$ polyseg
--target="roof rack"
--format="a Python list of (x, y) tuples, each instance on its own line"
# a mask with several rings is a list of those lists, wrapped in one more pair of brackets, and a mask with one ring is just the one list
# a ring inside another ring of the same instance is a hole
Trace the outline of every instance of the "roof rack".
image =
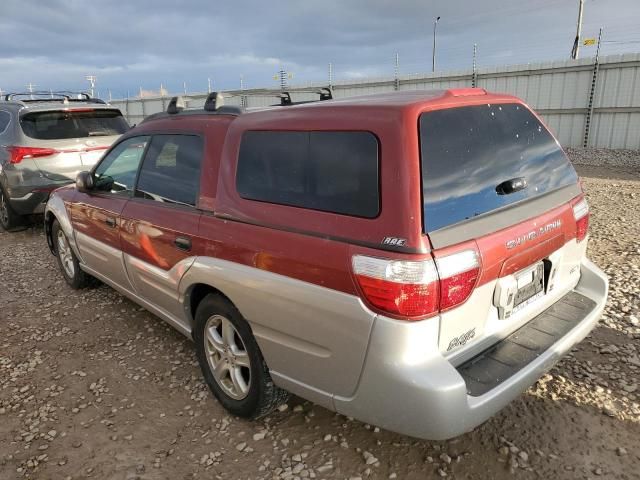
[(329, 100), (333, 99), (333, 91), (332, 87), (323, 87), (316, 89), (302, 89), (296, 90), (292, 92), (288, 91), (284, 91), (280, 93), (281, 103), (282, 106), (302, 104), (315, 102), (315, 100), (293, 102), (291, 97), (291, 93), (312, 93), (320, 95), (319, 101)]
[[(91, 97), (90, 95), (84, 92), (60, 91), (34, 91), (32, 92), (15, 92), (7, 93), (4, 97), (4, 101), (15, 101), (23, 103), (38, 102), (38, 103), (47, 102), (60, 102), (65, 103), (76, 102), (99, 103), (103, 104), (107, 103), (100, 99)], [(29, 97), (27, 98), (17, 98), (15, 97)]]
[[(269, 90), (264, 90), (248, 92), (238, 92), (228, 93), (215, 91), (210, 93), (206, 98), (203, 109), (207, 112), (225, 114), (239, 114), (243, 112), (243, 108), (224, 104), (224, 99), (234, 97), (266, 97), (270, 96), (280, 99), (280, 106), (288, 106), (315, 102), (318, 100), (300, 101), (295, 103), (292, 99), (292, 94), (303, 93), (311, 93), (319, 95), (319, 101), (329, 100), (333, 99), (333, 89), (330, 87), (318, 87), (320, 88), (302, 89), (298, 89), (291, 91)], [(185, 110), (185, 102), (182, 96), (176, 96), (171, 98), (166, 111), (167, 114), (172, 115), (177, 114)]]

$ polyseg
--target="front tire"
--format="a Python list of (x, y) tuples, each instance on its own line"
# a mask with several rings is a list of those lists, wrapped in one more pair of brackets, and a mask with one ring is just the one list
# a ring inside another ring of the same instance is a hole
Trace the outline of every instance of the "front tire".
[(70, 287), (74, 289), (80, 289), (89, 286), (91, 282), (91, 277), (81, 270), (78, 260), (70, 245), (69, 241), (65, 233), (57, 220), (53, 220), (51, 232), (53, 241), (54, 251), (58, 264), (65, 280)]
[(3, 229), (7, 231), (11, 231), (24, 224), (25, 219), (21, 216), (16, 213), (12, 208), (9, 202), (8, 196), (4, 193), (4, 189), (0, 188), (0, 225)]
[(275, 385), (270, 376), (268, 368), (263, 358), (249, 325), (235, 306), (220, 295), (209, 294), (201, 301), (196, 310), (194, 337), (197, 355), (204, 378), (216, 398), (232, 414), (240, 417), (256, 419), (268, 414), (288, 399), (288, 393)]

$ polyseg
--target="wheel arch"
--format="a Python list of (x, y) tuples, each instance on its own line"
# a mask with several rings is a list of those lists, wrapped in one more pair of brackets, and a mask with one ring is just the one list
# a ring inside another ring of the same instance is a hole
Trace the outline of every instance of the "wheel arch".
[(52, 233), (52, 227), (54, 220), (58, 220), (54, 213), (50, 211), (46, 211), (44, 217), (44, 225), (46, 241), (50, 251), (52, 255), (55, 255), (55, 252)]
[(57, 220), (66, 236), (73, 251), (80, 261), (82, 261), (82, 257), (77, 246), (69, 212), (66, 207), (63, 199), (54, 191), (50, 197), (45, 208), (44, 217), (44, 226), (48, 245), (51, 251), (55, 254), (52, 229), (53, 221)]
[(221, 297), (232, 305), (237, 309), (236, 304), (226, 295), (219, 289), (208, 283), (200, 282), (195, 282), (187, 287), (185, 291), (183, 305), (185, 310), (185, 314), (190, 324), (192, 334), (192, 338), (195, 325), (195, 314), (199, 304), (209, 294), (217, 295)]

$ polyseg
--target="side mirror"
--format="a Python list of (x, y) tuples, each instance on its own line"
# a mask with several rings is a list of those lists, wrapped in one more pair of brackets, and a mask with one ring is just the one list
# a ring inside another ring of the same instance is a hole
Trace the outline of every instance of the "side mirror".
[(76, 179), (75, 186), (78, 191), (83, 193), (87, 193), (94, 188), (94, 181), (93, 176), (90, 172), (86, 171), (78, 172)]

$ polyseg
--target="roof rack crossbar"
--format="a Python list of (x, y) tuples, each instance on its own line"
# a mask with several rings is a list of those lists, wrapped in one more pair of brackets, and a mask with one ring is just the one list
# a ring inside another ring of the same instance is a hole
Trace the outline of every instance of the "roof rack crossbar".
[(205, 101), (204, 108), (205, 111), (215, 111), (224, 105), (224, 98), (221, 92), (214, 91), (210, 93), (207, 97)]
[(319, 100), (321, 101), (333, 99), (333, 89), (330, 87), (321, 87), (317, 88), (299, 89), (285, 91), (279, 90), (270, 90), (239, 92), (212, 92), (206, 97), (204, 108), (207, 111), (215, 111), (224, 105), (224, 98), (241, 97), (272, 97), (279, 98), (281, 106), (293, 105), (303, 103), (309, 103), (314, 101), (296, 102), (292, 101), (292, 94), (303, 93), (312, 93), (320, 96)]
[(171, 115), (176, 114), (184, 110), (186, 105), (184, 100), (182, 96), (173, 96), (170, 101), (167, 108), (167, 113)]
[[(206, 98), (202, 109), (187, 109), (185, 99), (181, 96), (175, 96), (171, 98), (164, 114), (171, 115), (175, 115), (181, 112), (192, 114), (196, 114), (205, 112), (209, 113), (239, 115), (245, 111), (244, 106), (225, 105), (225, 98), (261, 96), (262, 97), (274, 97), (280, 99), (280, 106), (296, 105), (315, 102), (319, 100), (292, 101), (291, 94), (304, 93), (312, 93), (320, 96), (320, 101), (328, 100), (333, 98), (333, 91), (331, 87), (318, 87), (320, 88), (302, 89), (298, 89), (287, 91), (277, 90), (245, 91), (225, 92), (215, 91), (208, 94)], [(151, 116), (155, 118), (163, 113), (159, 113)]]
[[(90, 95), (84, 92), (60, 91), (35, 91), (31, 92), (11, 92), (4, 95), (4, 101), (33, 102), (39, 102), (56, 101), (71, 102), (84, 101), (99, 102), (103, 103), (105, 102), (90, 96)], [(17, 99), (14, 97), (29, 97), (22, 99)], [(84, 98), (73, 98), (82, 96)]]

